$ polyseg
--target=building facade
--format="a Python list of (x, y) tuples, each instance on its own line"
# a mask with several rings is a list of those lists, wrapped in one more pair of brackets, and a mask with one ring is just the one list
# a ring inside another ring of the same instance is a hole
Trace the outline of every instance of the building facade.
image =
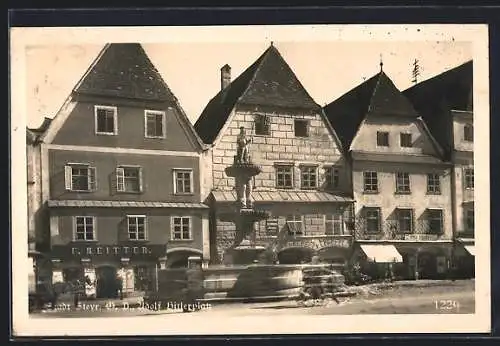
[(330, 122), (337, 132), (350, 159), (355, 205), (355, 257), (361, 260), (372, 275), (385, 275), (386, 266), (380, 267), (377, 263), (393, 263), (391, 275), (401, 278), (437, 278), (445, 276), (449, 270), (449, 260), (452, 256), (453, 242), (451, 196), (451, 165), (445, 160), (443, 150), (409, 100), (398, 90), (390, 79), (383, 71), (381, 66), (381, 72), (326, 106), (325, 111)]
[(275, 46), (271, 45), (255, 62), (232, 82), (230, 65), (224, 65), (221, 70), (221, 90), (208, 104), (195, 124), (195, 128), (204, 142), (210, 146), (210, 156), (212, 192), (209, 198), (211, 206), (211, 235), (212, 263), (223, 263), (229, 261), (226, 252), (233, 242), (237, 226), (227, 215), (233, 213), (236, 196), (234, 179), (225, 175), (225, 168), (232, 165), (237, 149), (236, 140), (242, 129), (251, 140), (250, 149), (251, 160), (262, 168), (262, 172), (254, 177), (252, 194), (255, 205), (271, 214), (268, 219), (256, 223), (253, 238), (248, 241), (254, 246), (265, 248), (277, 245), (279, 252), (278, 257), (279, 263), (297, 263), (310, 260), (314, 254), (327, 261), (344, 263), (350, 254), (352, 235), (346, 218), (352, 209), (352, 203), (350, 175), (337, 137), (320, 108), (308, 94)]
[(404, 92), (422, 115), (428, 124), (430, 130), (445, 150), (445, 154), (453, 164), (452, 185), (453, 223), (456, 243), (455, 252), (456, 265), (460, 275), (468, 277), (474, 276), (474, 258), (475, 254), (474, 245), (475, 232), (474, 191), (474, 144), (473, 89), (473, 64), (471, 60), (461, 65), (420, 83)]
[(66, 282), (85, 277), (95, 284), (87, 288), (89, 294), (107, 298), (114, 295), (117, 276), (121, 278), (124, 292), (130, 293), (152, 289), (157, 268), (187, 266), (188, 256), (198, 256), (208, 263), (208, 207), (202, 203), (203, 145), (176, 99), (139, 44), (107, 44), (76, 86), (42, 137), (41, 151), (42, 193), (49, 211), (50, 247), (53, 282)]

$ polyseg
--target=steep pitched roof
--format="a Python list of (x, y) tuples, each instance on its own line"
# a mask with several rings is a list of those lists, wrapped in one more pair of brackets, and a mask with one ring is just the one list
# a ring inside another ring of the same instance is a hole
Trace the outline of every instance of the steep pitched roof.
[(414, 106), (422, 116), (428, 125), (430, 130), (436, 139), (449, 155), (452, 147), (452, 121), (450, 110), (473, 111), (473, 60), (467, 62), (433, 77), (407, 89), (403, 93), (410, 99)]
[(320, 109), (320, 107), (306, 91), (290, 67), (283, 58), (275, 46), (271, 45), (261, 56), (228, 86), (219, 92), (207, 105), (195, 124), (195, 128), (202, 139), (206, 143), (213, 143), (229, 117), (231, 112), (237, 104), (255, 105), (310, 110)]
[(136, 99), (168, 101), (173, 100), (174, 96), (148, 57), (141, 45), (137, 43), (114, 43), (107, 44), (94, 64), (88, 71), (79, 84), (74, 88), (74, 92), (82, 94), (119, 97)]
[(392, 115), (417, 118), (419, 116), (408, 99), (399, 91), (389, 77), (382, 71), (377, 74), (324, 107), (325, 114), (341, 140), (344, 150), (348, 151), (353, 140), (362, 122), (367, 116), (388, 115)]

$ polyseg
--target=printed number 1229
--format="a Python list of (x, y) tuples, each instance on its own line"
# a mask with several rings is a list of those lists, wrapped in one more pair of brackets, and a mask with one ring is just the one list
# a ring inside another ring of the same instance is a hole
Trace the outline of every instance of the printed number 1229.
[(455, 300), (436, 300), (435, 303), (435, 308), (438, 310), (458, 310), (460, 306), (459, 302)]

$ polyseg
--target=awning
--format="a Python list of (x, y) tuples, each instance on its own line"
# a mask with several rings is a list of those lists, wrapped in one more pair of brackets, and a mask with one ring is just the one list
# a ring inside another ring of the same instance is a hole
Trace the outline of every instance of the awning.
[(473, 245), (464, 245), (464, 247), (468, 253), (472, 255), (473, 256), (475, 256), (475, 246)]
[(121, 208), (125, 207), (140, 208), (184, 208), (207, 209), (210, 207), (202, 203), (173, 202), (162, 202), (140, 201), (112, 201), (90, 200), (49, 200), (47, 203), (49, 207), (102, 207)]
[(363, 244), (365, 245), (361, 245), (361, 248), (366, 255), (369, 261), (380, 263), (384, 263), (403, 262), (402, 256), (397, 250), (394, 245), (381, 244), (371, 245), (373, 244), (367, 245)]
[[(350, 197), (341, 195), (338, 195), (322, 191), (287, 190), (281, 191), (253, 191), (252, 196), (255, 202), (296, 202), (300, 203), (333, 202), (351, 202), (354, 200)], [(236, 202), (236, 191), (212, 191), (212, 195), (217, 202)]]

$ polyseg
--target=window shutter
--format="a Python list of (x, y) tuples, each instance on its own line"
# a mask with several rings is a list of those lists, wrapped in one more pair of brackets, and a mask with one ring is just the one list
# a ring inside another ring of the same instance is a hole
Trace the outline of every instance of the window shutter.
[(96, 172), (96, 168), (94, 167), (89, 167), (88, 170), (88, 187), (90, 191), (94, 191), (97, 189)]
[(116, 190), (120, 192), (121, 192), (125, 191), (124, 176), (124, 169), (121, 167), (117, 167), (116, 170)]
[(65, 189), (67, 190), (71, 190), (72, 188), (72, 167), (68, 165), (66, 165), (65, 168)]
[(143, 192), (144, 191), (143, 174), (143, 169), (142, 167), (140, 168), (139, 169), (138, 175), (139, 179), (139, 192)]

